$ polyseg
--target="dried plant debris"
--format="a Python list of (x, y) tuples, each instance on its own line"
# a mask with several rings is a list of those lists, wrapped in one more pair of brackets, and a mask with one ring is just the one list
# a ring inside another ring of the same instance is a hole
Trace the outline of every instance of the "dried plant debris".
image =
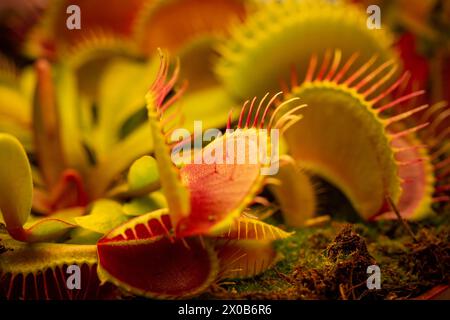
[[(369, 225), (332, 222), (328, 226), (314, 229), (303, 229), (292, 237), (278, 243), (278, 248), (287, 258), (274, 269), (269, 271), (257, 278), (233, 283), (229, 282), (214, 287), (205, 297), (212, 298), (253, 299), (363, 299), (367, 300), (388, 299), (407, 299), (416, 298), (438, 285), (450, 282), (450, 229), (445, 221), (449, 217), (442, 216), (437, 219), (415, 224), (411, 226), (416, 234), (416, 241), (411, 238), (406, 229), (397, 221), (384, 221)], [(367, 286), (367, 280), (370, 275), (367, 271), (367, 266), (378, 265), (381, 272), (381, 288), (369, 290)]]

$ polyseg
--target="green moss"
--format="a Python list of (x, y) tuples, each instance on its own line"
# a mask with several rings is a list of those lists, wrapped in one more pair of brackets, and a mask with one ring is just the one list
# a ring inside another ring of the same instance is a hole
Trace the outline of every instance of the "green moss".
[[(323, 227), (295, 229), (296, 233), (290, 238), (276, 243), (277, 250), (285, 257), (276, 267), (255, 278), (219, 284), (203, 297), (208, 298), (292, 299), (399, 299), (417, 297), (438, 284), (450, 283), (450, 211), (446, 210), (446, 213), (425, 221), (409, 224), (416, 236), (416, 241), (412, 238), (399, 221), (384, 221), (369, 223), (361, 223), (331, 222)], [(365, 282), (368, 276), (366, 272), (367, 265), (376, 264), (381, 268), (381, 290), (368, 290)]]

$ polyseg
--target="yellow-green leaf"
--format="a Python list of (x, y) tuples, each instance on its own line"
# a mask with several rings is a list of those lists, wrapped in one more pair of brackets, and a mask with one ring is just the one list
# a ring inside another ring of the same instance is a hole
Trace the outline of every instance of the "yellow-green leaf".
[(14, 137), (8, 134), (0, 133), (0, 211), (2, 212), (4, 220), (8, 230), (22, 228), (29, 216), (32, 204), (32, 195), (33, 185), (30, 165), (24, 149), (18, 140)]
[(41, 242), (50, 242), (60, 240), (68, 231), (76, 226), (68, 221), (63, 219), (55, 218), (44, 218), (33, 224), (29, 223), (25, 225), (25, 237), (19, 240), (32, 243)]
[(128, 220), (127, 216), (123, 213), (122, 207), (119, 203), (111, 200), (100, 200), (95, 202), (89, 215), (84, 216), (75, 218), (76, 223), (80, 226), (86, 229), (103, 234), (107, 232)]
[(274, 194), (281, 207), (281, 211), (285, 220), (286, 224), (292, 227), (302, 227), (308, 219), (312, 218), (316, 212), (318, 205), (316, 191), (310, 177), (298, 166), (292, 162), (288, 162), (281, 165), (278, 173), (275, 178), (282, 182), (278, 185), (270, 185), (269, 188)]
[(143, 188), (149, 185), (156, 184), (159, 180), (159, 174), (156, 160), (150, 156), (143, 156), (134, 162), (130, 168), (127, 178), (130, 190), (134, 190)]
[(108, 149), (118, 142), (119, 138), (119, 129), (127, 119), (140, 109), (144, 108), (145, 102), (144, 98), (150, 84), (153, 80), (157, 72), (158, 63), (156, 59), (148, 63), (144, 63), (121, 59), (116, 59), (109, 64), (101, 79), (99, 90), (99, 122), (96, 134), (96, 149), (101, 155), (108, 153)]
[(161, 192), (155, 192), (146, 197), (141, 197), (133, 199), (129, 202), (123, 205), (123, 210), (126, 215), (135, 216), (141, 215), (150, 212), (166, 207), (167, 207), (167, 202), (164, 196)]
[(74, 228), (70, 233), (68, 237), (69, 239), (64, 243), (71, 244), (81, 244), (85, 245), (87, 244), (91, 244), (95, 245), (97, 242), (103, 235), (104, 234), (96, 232), (80, 227), (76, 228)]
[(58, 103), (57, 104), (60, 124), (61, 144), (62, 151), (64, 155), (64, 159), (69, 167), (77, 170), (78, 172), (85, 173), (88, 165), (88, 160), (87, 155), (83, 146), (81, 126), (81, 109), (79, 104), (79, 100), (75, 75), (72, 70), (65, 66), (59, 66), (56, 73), (56, 78), (55, 85), (57, 90), (55, 92)]

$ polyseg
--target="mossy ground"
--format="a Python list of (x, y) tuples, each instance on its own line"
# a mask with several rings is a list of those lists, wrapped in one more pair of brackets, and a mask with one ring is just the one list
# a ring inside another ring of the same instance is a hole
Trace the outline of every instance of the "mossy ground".
[[(321, 226), (297, 229), (295, 235), (276, 244), (278, 251), (285, 257), (276, 267), (255, 278), (218, 284), (202, 298), (251, 299), (407, 299), (417, 297), (439, 284), (450, 284), (450, 208), (440, 208), (439, 212), (445, 212), (419, 223), (408, 223), (415, 236), (415, 240), (399, 220), (367, 223), (339, 221), (333, 220)], [(367, 289), (366, 280), (371, 275), (367, 273), (367, 266), (377, 264), (381, 271), (381, 290), (371, 290)]]

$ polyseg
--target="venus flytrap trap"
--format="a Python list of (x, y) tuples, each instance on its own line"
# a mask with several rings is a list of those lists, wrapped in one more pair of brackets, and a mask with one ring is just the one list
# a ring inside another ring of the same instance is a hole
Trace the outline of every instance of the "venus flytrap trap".
[[(449, 200), (445, 197), (438, 197), (443, 190), (436, 183), (435, 176), (441, 176), (441, 180), (446, 180), (442, 173), (448, 161), (442, 159), (437, 166), (432, 162), (424, 143), (429, 143), (422, 138), (430, 135), (426, 126), (440, 118), (438, 110), (444, 106), (434, 107), (430, 113), (428, 105), (416, 107), (409, 104), (405, 111), (403, 104), (421, 95), (423, 90), (397, 96), (389, 95), (407, 80), (407, 73), (395, 80), (393, 84), (383, 91), (379, 89), (395, 74), (395, 65), (390, 61), (373, 66), (369, 73), (371, 65), (375, 63), (375, 59), (370, 60), (353, 73), (349, 72), (350, 66), (356, 58), (356, 54), (341, 64), (341, 52), (336, 50), (333, 60), (327, 59), (327, 52), (321, 66), (316, 55), (313, 55), (304, 81), (297, 84), (296, 76), (292, 78), (291, 91), (286, 97), (300, 96), (310, 107), (301, 112), (305, 118), (301, 126), (295, 125), (286, 133), (286, 140), (293, 158), (303, 167), (331, 181), (346, 194), (359, 214), (367, 220), (383, 214), (380, 218), (395, 217), (385, 198), (390, 198), (404, 218), (418, 220), (430, 215), (433, 211), (431, 206), (434, 202)], [(352, 147), (347, 149), (340, 148), (347, 141), (352, 141)], [(440, 139), (431, 148), (442, 150)], [(383, 72), (384, 76), (376, 80), (378, 74)]]
[[(118, 290), (109, 284), (101, 285), (97, 275), (97, 254), (95, 245), (75, 245), (52, 243), (38, 243), (31, 246), (25, 243), (18, 242), (12, 239), (8, 239), (6, 235), (0, 234), (0, 242), (8, 251), (1, 253), (0, 266), (0, 297), (13, 300), (51, 300), (96, 299), (115, 298), (119, 296)], [(66, 271), (69, 265), (76, 265), (80, 267), (82, 281), (80, 290), (68, 290), (66, 283), (69, 275)]]
[[(380, 109), (376, 112), (372, 111), (374, 102), (381, 100), (387, 93), (377, 94), (373, 101), (365, 97), (371, 94), (384, 83), (395, 70), (391, 62), (385, 63), (371, 73), (363, 76), (367, 69), (375, 62), (374, 58), (353, 73), (348, 72), (357, 55), (343, 62), (343, 68), (339, 68), (341, 52), (336, 50), (332, 64), (326, 55), (322, 64), (317, 65), (317, 57), (313, 55), (304, 81), (298, 86), (294, 77), (292, 81), (292, 96), (305, 96), (307, 102), (316, 108), (308, 114), (309, 128), (304, 131), (296, 125), (287, 133), (286, 138), (294, 158), (302, 162), (305, 167), (323, 176), (344, 191), (357, 211), (367, 219), (380, 211), (387, 195), (397, 201), (400, 193), (400, 181), (397, 176), (397, 167), (388, 136), (388, 132), (385, 128), (386, 123), (378, 116)], [(386, 68), (391, 70), (385, 77), (368, 87), (367, 91), (359, 90)], [(351, 149), (344, 149), (340, 148), (347, 141), (353, 141)], [(365, 161), (361, 161), (361, 157), (353, 157), (355, 150), (359, 150), (357, 154), (365, 154)], [(306, 136), (299, 142), (297, 136), (299, 130)], [(343, 123), (352, 123), (351, 128)], [(327, 145), (319, 147), (321, 141)], [(328, 127), (326, 131), (322, 130), (324, 126)], [(395, 90), (394, 86), (389, 90)], [(401, 82), (394, 84), (398, 86)]]
[[(236, 131), (230, 131), (231, 114), (228, 123), (228, 129), (224, 135), (216, 139), (200, 151), (193, 154), (194, 161), (183, 166), (180, 170), (181, 181), (191, 190), (191, 206), (192, 214), (187, 222), (180, 221), (179, 228), (179, 233), (188, 235), (198, 232), (209, 232), (214, 233), (228, 223), (246, 207), (261, 190), (264, 185), (273, 182), (269, 174), (274, 174), (273, 161), (279, 161), (271, 156), (279, 154), (270, 149), (278, 148), (278, 142), (267, 135), (267, 130), (278, 129), (282, 131), (302, 118), (299, 116), (293, 116), (292, 113), (301, 109), (305, 105), (297, 105), (288, 110), (299, 99), (291, 99), (277, 106), (273, 112), (269, 109), (280, 94), (274, 96), (265, 103), (267, 95), (258, 104), (255, 99), (245, 102), (240, 113)], [(197, 156), (202, 157), (206, 155), (214, 154), (213, 161), (207, 162), (199, 161), (200, 165), (195, 160)], [(209, 208), (211, 202), (221, 204), (217, 209)], [(261, 158), (261, 152), (260, 143), (265, 143), (264, 154)], [(280, 116), (278, 121), (274, 121), (277, 114)], [(205, 209), (210, 211), (208, 215), (204, 214)], [(236, 208), (236, 202), (241, 204)], [(270, 112), (270, 120), (267, 118)]]
[[(57, 211), (46, 212), (50, 216), (42, 218), (30, 216), (32, 193), (26, 192), (27, 188), (33, 188), (31, 169), (26, 154), (17, 139), (7, 134), (2, 134), (2, 154), (5, 158), (2, 162), (9, 165), (4, 167), (3, 172), (2, 186), (5, 190), (10, 189), (17, 190), (16, 197), (9, 197), (5, 191), (2, 206), (3, 219), (9, 233), (17, 240), (29, 242), (37, 242), (63, 240), (68, 231), (79, 227), (91, 232), (86, 234), (87, 238), (93, 237), (98, 239), (101, 235), (129, 219), (122, 208), (121, 204), (112, 200), (100, 200), (95, 202), (88, 208), (81, 207), (67, 208)], [(139, 162), (132, 166), (128, 176), (129, 187), (121, 188), (119, 196), (144, 195), (150, 191), (159, 189), (158, 176), (153, 165), (143, 166)], [(72, 238), (71, 243), (84, 242), (82, 239), (76, 240)], [(142, 175), (143, 169), (146, 174), (143, 180)], [(14, 170), (10, 171), (10, 166), (15, 166)], [(87, 212), (88, 215), (80, 216)], [(157, 206), (162, 205), (160, 201)]]
[[(221, 56), (216, 66), (216, 71), (228, 93), (237, 99), (244, 99), (250, 96), (261, 96), (266, 92), (276, 92), (280, 90), (280, 82), (287, 82), (290, 77), (290, 71), (294, 65), (299, 74), (305, 74), (312, 54), (321, 53), (328, 49), (341, 49), (343, 60), (347, 60), (355, 51), (359, 53), (361, 61), (369, 60), (373, 55), (379, 54), (379, 61), (383, 62), (393, 59), (397, 60), (396, 53), (391, 49), (392, 43), (392, 35), (384, 29), (368, 30), (366, 24), (367, 17), (365, 13), (354, 6), (344, 2), (334, 3), (327, 1), (302, 1), (289, 0), (285, 1), (270, 1), (266, 4), (261, 4), (259, 9), (242, 24), (234, 27), (230, 37), (217, 46)], [(360, 66), (357, 62), (350, 71), (354, 71)], [(254, 76), (257, 70), (259, 76)]]
[[(159, 174), (156, 161), (152, 156), (144, 156), (133, 163), (130, 168), (128, 173), (127, 180), (128, 187), (125, 188), (126, 191), (122, 191), (124, 184), (111, 191), (112, 197), (116, 194), (119, 198), (125, 200), (122, 204), (122, 210), (124, 214), (130, 217), (138, 216), (162, 208), (167, 208), (167, 202), (166, 198), (161, 190), (161, 186)], [(139, 193), (135, 191), (139, 189)]]
[(150, 193), (160, 189), (160, 183), (159, 174), (156, 162), (154, 158), (150, 156), (143, 156), (133, 162), (128, 171), (126, 182), (120, 184), (108, 191), (108, 197), (123, 199), (135, 198), (148, 195)]

